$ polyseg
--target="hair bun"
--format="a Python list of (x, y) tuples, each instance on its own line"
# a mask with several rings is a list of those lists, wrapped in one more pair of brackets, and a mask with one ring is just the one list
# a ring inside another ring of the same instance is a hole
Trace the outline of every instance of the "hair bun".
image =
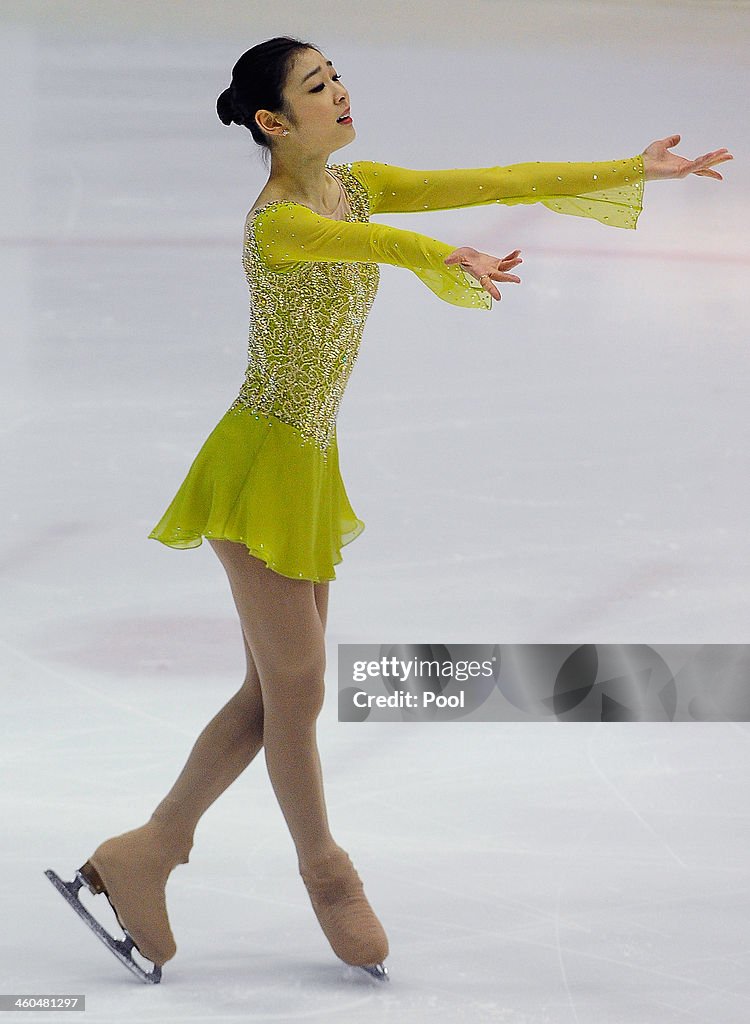
[(228, 125), (235, 123), (244, 125), (244, 117), (237, 111), (230, 86), (222, 92), (218, 98), (216, 106), (218, 116), (224, 125)]

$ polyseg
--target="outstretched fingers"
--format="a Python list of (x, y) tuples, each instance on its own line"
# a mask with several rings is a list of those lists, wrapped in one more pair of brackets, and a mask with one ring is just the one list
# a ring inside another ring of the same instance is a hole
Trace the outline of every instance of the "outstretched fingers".
[(723, 180), (722, 175), (717, 172), (710, 169), (713, 165), (733, 159), (733, 155), (729, 153), (727, 149), (724, 148), (719, 150), (709, 153), (697, 158), (691, 163), (689, 173), (693, 173), (714, 178), (718, 180)]
[(507, 281), (515, 283), (520, 283), (520, 278), (516, 275), (509, 273), (510, 269), (523, 262), (522, 258), (517, 255), (521, 250), (517, 250), (499, 261), (497, 271), (491, 272), (490, 276), (495, 280), (503, 281)]

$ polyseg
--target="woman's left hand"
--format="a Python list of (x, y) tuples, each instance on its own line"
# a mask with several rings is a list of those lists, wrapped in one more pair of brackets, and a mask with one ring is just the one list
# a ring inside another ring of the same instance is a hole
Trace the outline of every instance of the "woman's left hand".
[(723, 180), (721, 174), (710, 169), (714, 164), (734, 159), (726, 148), (708, 153), (691, 161), (668, 152), (669, 148), (674, 147), (681, 140), (679, 134), (651, 143), (643, 152), (645, 180), (681, 179), (692, 173), (713, 178), (719, 180)]

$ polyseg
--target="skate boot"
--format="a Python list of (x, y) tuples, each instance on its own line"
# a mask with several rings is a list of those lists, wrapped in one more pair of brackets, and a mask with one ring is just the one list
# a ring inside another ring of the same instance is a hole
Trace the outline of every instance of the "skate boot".
[(129, 934), (140, 953), (159, 967), (175, 955), (176, 946), (166, 911), (165, 887), (169, 874), (179, 864), (187, 864), (192, 842), (178, 837), (149, 820), (145, 825), (104, 841), (79, 870), (94, 892), (104, 892), (108, 899), (122, 928)]
[(347, 964), (363, 968), (376, 977), (387, 978), (387, 971), (382, 963), (389, 953), (388, 941), (382, 925), (374, 913), (364, 893), (362, 882), (346, 851), (339, 847), (300, 873), (309, 895), (312, 905), (322, 929), (337, 956)]

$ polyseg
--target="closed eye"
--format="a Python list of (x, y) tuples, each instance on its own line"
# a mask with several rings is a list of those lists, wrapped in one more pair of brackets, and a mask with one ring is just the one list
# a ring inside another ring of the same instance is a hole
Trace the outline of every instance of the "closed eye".
[[(310, 92), (317, 92), (321, 91), (324, 87), (324, 82), (318, 86), (310, 90)], [(338, 74), (334, 76), (333, 75), (332, 80), (337, 81), (335, 80), (340, 80), (342, 76)]]

